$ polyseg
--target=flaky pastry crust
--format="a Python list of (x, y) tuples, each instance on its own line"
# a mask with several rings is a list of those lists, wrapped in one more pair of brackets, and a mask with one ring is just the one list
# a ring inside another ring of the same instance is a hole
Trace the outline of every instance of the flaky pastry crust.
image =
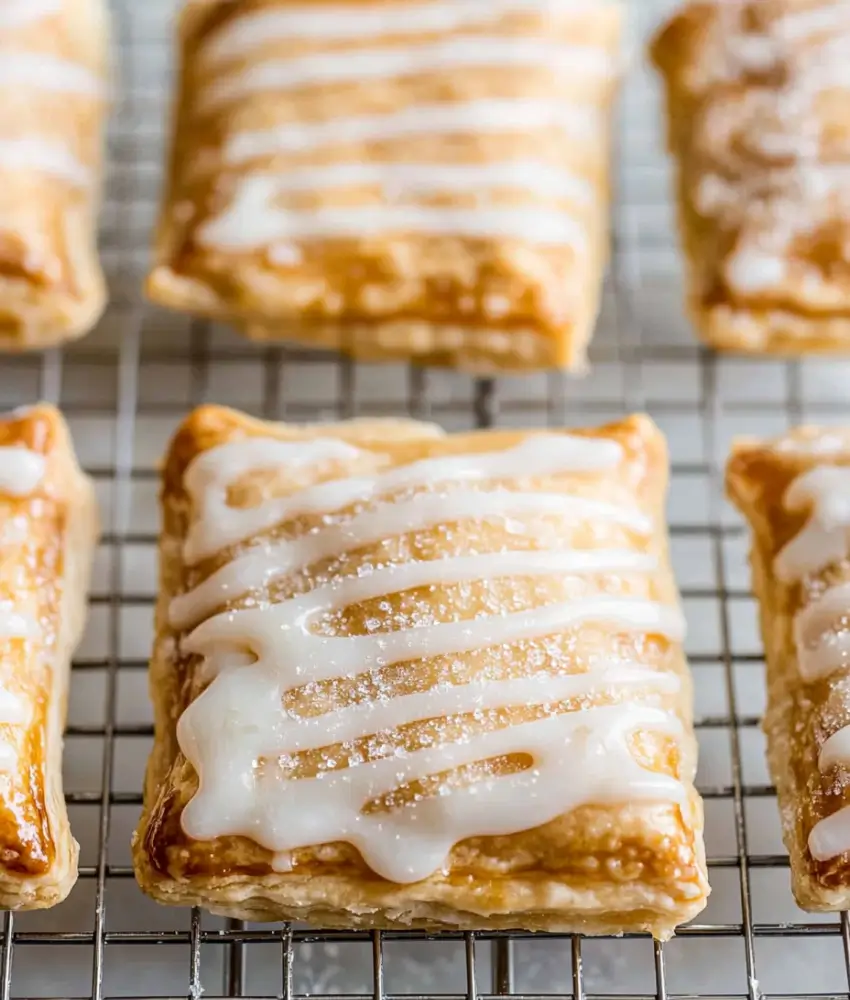
[(809, 681), (802, 674), (794, 627), (795, 616), (813, 604), (821, 591), (850, 579), (850, 565), (846, 560), (834, 563), (801, 583), (780, 581), (773, 566), (778, 553), (800, 532), (812, 512), (806, 507), (789, 511), (785, 497), (789, 486), (804, 473), (825, 466), (850, 466), (850, 430), (804, 426), (772, 441), (741, 440), (735, 443), (725, 476), (729, 497), (746, 518), (753, 532), (750, 558), (755, 596), (758, 600), (767, 671), (768, 706), (763, 726), (768, 740), (768, 760), (778, 796), (785, 845), (790, 857), (793, 892), (800, 906), (813, 912), (845, 909), (850, 901), (850, 855), (846, 854), (827, 860), (814, 859), (807, 843), (815, 825), (850, 803), (850, 790), (844, 772), (820, 772), (819, 755), (827, 739), (850, 721), (850, 700), (845, 669)]
[(480, 371), (582, 366), (595, 323), (608, 248), (609, 120), (617, 83), (620, 9), (610, 1), (555, 7), (498, 0), (492, 5), (350, 0), (341, 9), (303, 0), (195, 0), (187, 5), (180, 27), (181, 68), (168, 187), (146, 291), (156, 303), (232, 322), (255, 340), (291, 340), (372, 360), (413, 360)]
[[(313, 428), (265, 422), (219, 407), (203, 407), (187, 418), (173, 440), (163, 467), (160, 560), (161, 585), (149, 686), (155, 709), (155, 741), (145, 783), (144, 810), (132, 848), (137, 877), (144, 891), (163, 903), (202, 906), (214, 912), (250, 920), (290, 919), (337, 927), (522, 928), (598, 934), (648, 930), (662, 939), (704, 907), (708, 890), (702, 834), (702, 805), (692, 785), (696, 746), (691, 726), (690, 681), (681, 646), (658, 636), (614, 636), (594, 628), (553, 637), (545, 655), (581, 674), (597, 657), (634, 655), (677, 681), (666, 705), (681, 721), (684, 735), (677, 745), (648, 733), (639, 734), (642, 766), (680, 777), (685, 791), (681, 804), (633, 801), (585, 805), (542, 826), (506, 836), (473, 837), (455, 845), (439, 872), (411, 884), (397, 884), (377, 875), (348, 843), (324, 843), (292, 851), (286, 871), (274, 870), (272, 853), (244, 836), (195, 841), (182, 828), (184, 810), (198, 789), (198, 776), (180, 749), (176, 722), (206, 687), (200, 657), (185, 653), (186, 631), (174, 628), (168, 613), (173, 598), (192, 589), (247, 546), (243, 544), (193, 566), (184, 557), (187, 533), (198, 515), (185, 483), (186, 470), (196, 458), (228, 442), (268, 438), (288, 442), (335, 439), (356, 446), (358, 458), (318, 470), (282, 467), (247, 473), (230, 488), (230, 502), (241, 508), (335, 478), (398, 468), (421, 459), (505, 450), (530, 438), (525, 432), (495, 432), (447, 436), (431, 425), (404, 421), (357, 421)], [(616, 470), (597, 477), (569, 474), (535, 479), (533, 490), (570, 490), (613, 502), (636, 499), (653, 524), (649, 548), (662, 562), (650, 580), (629, 583), (593, 576), (585, 583), (590, 593), (632, 586), (660, 601), (675, 604), (677, 596), (667, 561), (663, 512), (668, 464), (663, 437), (646, 418), (639, 417), (598, 430), (578, 432), (591, 440), (618, 442), (625, 454)], [(466, 616), (502, 600), (510, 608), (553, 598), (561, 584), (550, 577), (535, 598), (521, 589), (512, 597), (480, 580), (460, 593), (448, 583), (352, 605), (331, 626), (333, 634), (354, 636), (388, 629), (413, 599), (424, 620), (430, 615)], [(509, 543), (502, 530), (476, 521), (444, 531), (439, 527), (386, 540), (403, 555), (410, 545), (430, 559)], [(498, 652), (485, 648), (463, 655), (453, 668), (476, 676), (489, 667), (526, 675), (543, 645), (536, 641), (503, 645)], [(380, 684), (418, 687), (444, 665), (432, 656), (381, 672)], [(586, 523), (567, 533), (578, 544), (603, 544), (606, 526)], [(278, 580), (275, 601), (295, 587), (319, 587), (324, 571), (314, 566), (300, 584)], [(347, 557), (356, 567), (389, 550), (381, 543)], [(226, 602), (225, 609), (254, 606), (261, 595)], [(315, 695), (304, 694), (303, 711), (316, 712)], [(514, 767), (511, 757), (492, 767)]]
[(87, 333), (102, 313), (107, 295), (97, 253), (97, 213), (101, 196), (107, 36), (106, 13), (102, 0), (62, 0), (57, 4), (36, 0), (10, 0), (0, 12), (0, 277), (0, 350), (19, 351), (44, 348)]
[(90, 569), (98, 531), (93, 485), (78, 467), (65, 423), (53, 407), (42, 405), (0, 418), (0, 462), (11, 462), (5, 449), (25, 449), (43, 458), (43, 477), (30, 489), (17, 482), (10, 493), (0, 484), (0, 634), (9, 615), (24, 616), (33, 626), (29, 638), (0, 636), (0, 692), (5, 713), (10, 697), (21, 710), (20, 718), (4, 715), (0, 728), (3, 756), (0, 766), (0, 907), (15, 910), (47, 908), (66, 898), (76, 880), (78, 848), (71, 834), (62, 788), (62, 748), (72, 653), (83, 632)]
[(688, 311), (699, 334), (709, 344), (722, 350), (783, 355), (844, 352), (850, 349), (850, 137), (845, 111), (850, 97), (843, 65), (850, 36), (850, 9), (844, 0), (733, 0), (724, 3), (699, 1), (686, 4), (656, 36), (651, 53), (666, 85), (669, 147), (676, 165), (679, 225), (685, 258)]

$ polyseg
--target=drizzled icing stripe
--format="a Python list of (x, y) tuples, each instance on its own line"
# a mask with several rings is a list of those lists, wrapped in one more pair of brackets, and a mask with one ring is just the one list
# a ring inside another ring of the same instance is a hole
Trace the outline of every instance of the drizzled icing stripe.
[(0, 169), (14, 171), (32, 170), (62, 180), (79, 187), (84, 187), (90, 184), (92, 179), (92, 170), (77, 159), (65, 145), (35, 136), (18, 138), (0, 139)]
[[(802, 582), (847, 559), (850, 548), (850, 467), (818, 466), (801, 475), (791, 483), (783, 498), (784, 507), (791, 512), (808, 511), (804, 525), (776, 556), (773, 566), (776, 577), (787, 585)], [(793, 627), (799, 670), (802, 677), (807, 683), (825, 679), (850, 666), (850, 634), (845, 623), (850, 611), (850, 583), (841, 583), (827, 589), (796, 614)], [(850, 850), (850, 807), (845, 807), (818, 822), (811, 831), (808, 842), (810, 852), (816, 860), (826, 861)], [(833, 734), (822, 746), (818, 768), (824, 773), (837, 766), (850, 767), (850, 727), (845, 727)]]
[(570, 7), (581, 7), (583, 0), (440, 0), (440, 2), (404, 4), (394, 7), (385, 3), (359, 4), (354, 11), (350, 6), (319, 4), (265, 12), (235, 19), (218, 31), (204, 44), (201, 55), (209, 64), (247, 56), (260, 48), (278, 41), (307, 41), (320, 42), (369, 40), (380, 37), (398, 37), (425, 34), (446, 34), (460, 30), (497, 23), (506, 16), (517, 13), (556, 14)]
[(65, 94), (75, 94), (93, 97), (102, 96), (103, 84), (99, 77), (83, 66), (77, 63), (36, 52), (4, 51), (0, 55), (0, 87), (23, 87)]
[[(374, 676), (375, 667), (432, 657), (458, 655), (601, 622), (626, 633), (655, 634), (679, 643), (685, 628), (679, 609), (642, 598), (597, 594), (525, 610), (354, 636), (326, 636), (313, 631), (321, 615), (408, 590), (500, 578), (656, 571), (655, 557), (632, 550), (503, 551), (385, 565), (331, 581), (273, 605), (225, 612), (206, 619), (181, 641), (182, 651), (203, 657), (204, 676), (212, 682), (181, 716), (177, 729), (181, 748), (200, 776), (200, 789), (183, 812), (183, 827), (192, 838), (245, 835), (276, 853), (343, 839), (355, 845), (376, 873), (402, 883), (424, 878), (441, 865), (452, 845), (469, 836), (508, 833), (542, 824), (582, 803), (630, 800), (683, 801), (686, 791), (679, 780), (641, 768), (629, 749), (629, 735), (644, 728), (678, 740), (682, 724), (662, 703), (679, 689), (678, 679), (640, 664), (602, 663), (585, 676), (551, 675), (440, 685), (428, 691), (367, 701), (306, 719), (283, 710), (285, 694), (309, 683)], [(205, 617), (222, 599), (264, 587), (275, 575), (306, 567), (318, 559), (373, 544), (382, 517), (385, 537), (473, 518), (533, 515), (602, 518), (648, 534), (652, 525), (638, 512), (577, 496), (507, 492), (494, 484), (567, 472), (591, 474), (616, 467), (624, 453), (613, 441), (541, 434), (505, 451), (428, 459), (368, 477), (332, 480), (239, 512), (227, 506), (228, 489), (245, 473), (286, 462), (298, 467), (348, 461), (359, 453), (337, 441), (284, 442), (261, 439), (231, 443), (200, 456), (183, 481), (197, 514), (186, 548), (199, 559), (306, 512), (327, 517), (349, 505), (400, 492), (406, 495), (299, 537), (248, 551), (170, 606), (171, 620), (181, 629)], [(368, 802), (429, 776), (489, 758), (530, 753), (535, 765), (527, 771), (480, 782), (386, 812), (362, 812)], [(537, 721), (454, 737), (399, 756), (389, 735), (414, 722), (529, 705), (542, 708)], [(367, 738), (377, 732), (387, 748), (378, 758), (296, 781), (286, 777), (274, 763), (281, 756)], [(629, 701), (564, 712), (563, 702), (611, 696), (630, 691)], [(475, 511), (472, 491), (407, 493), (416, 489), (434, 490), (443, 481), (493, 484), (480, 490)]]
[(62, 7), (62, 0), (5, 0), (0, 7), (0, 30), (11, 30), (43, 19), (59, 12)]
[[(436, 493), (419, 494), (407, 500), (381, 504), (348, 520), (294, 540), (275, 543), (245, 552), (215, 572), (189, 594), (179, 596), (172, 601), (170, 615), (172, 625), (177, 628), (188, 628), (229, 600), (237, 599), (255, 588), (265, 587), (274, 580), (306, 568), (314, 564), (416, 529), (421, 531), (447, 522), (447, 503), (456, 520), (475, 518), (482, 520), (530, 515), (577, 519), (596, 518), (623, 525), (641, 534), (647, 534), (652, 527), (641, 513), (601, 502), (559, 494), (504, 492), (461, 491), (448, 494)], [(614, 568), (646, 562), (646, 558), (636, 553), (589, 552), (565, 554), (562, 572), (603, 572), (606, 561)], [(534, 537), (535, 532), (520, 524), (514, 531)]]
[[(396, 491), (425, 487), (443, 482), (475, 482), (522, 477), (537, 477), (582, 470), (590, 472), (615, 467), (622, 457), (622, 450), (614, 441), (560, 435), (538, 435), (526, 439), (510, 450), (425, 459), (373, 476), (351, 477), (313, 485), (290, 496), (276, 498), (254, 508), (242, 509), (227, 505), (227, 487), (252, 470), (280, 466), (295, 468), (355, 460), (361, 453), (355, 448), (333, 438), (306, 442), (294, 442), (255, 438), (231, 442), (202, 454), (190, 465), (183, 483), (194, 500), (198, 515), (188, 532), (183, 556), (190, 565), (279, 524), (305, 515), (331, 512)], [(636, 510), (631, 512), (632, 522), (646, 530), (647, 518)]]
[(572, 106), (555, 100), (526, 98), (504, 99), (487, 98), (460, 103), (422, 104), (385, 114), (333, 118), (322, 122), (289, 124), (263, 130), (239, 132), (228, 139), (223, 146), (224, 163), (235, 166), (252, 159), (284, 153), (303, 153), (348, 143), (397, 141), (417, 136), (467, 134), (474, 135), (519, 132), (525, 134), (536, 129), (552, 129), (578, 141), (598, 137), (601, 122), (599, 114), (591, 107)]
[(787, 13), (777, 21), (776, 28), (779, 36), (789, 41), (802, 41), (819, 34), (826, 34), (845, 27), (850, 21), (850, 14), (845, 0), (839, 0), (837, 2), (808, 10), (803, 10)]
[(553, 73), (574, 77), (609, 76), (613, 69), (605, 50), (554, 43), (540, 38), (473, 35), (447, 38), (434, 42), (395, 48), (366, 49), (344, 52), (327, 52), (261, 62), (232, 75), (222, 77), (206, 87), (201, 99), (202, 108), (212, 108), (265, 91), (278, 92), (332, 84), (368, 81), (479, 68), (505, 69), (515, 67), (549, 67)]
[(560, 167), (532, 160), (515, 160), (489, 163), (463, 163), (459, 164), (391, 162), (381, 163), (356, 161), (291, 169), (283, 174), (257, 174), (250, 179), (254, 190), (262, 193), (262, 200), (269, 203), (287, 195), (354, 187), (377, 187), (389, 201), (442, 193), (478, 194), (502, 189), (532, 191), (538, 196), (571, 201), (583, 206), (591, 203), (594, 196), (593, 186), (586, 178)]
[(15, 497), (25, 497), (38, 488), (46, 472), (46, 460), (44, 455), (35, 452), (25, 447), (13, 446), (0, 446), (0, 491)]
[(375, 204), (352, 207), (328, 207), (302, 211), (288, 210), (267, 201), (265, 185), (254, 188), (253, 179), (249, 178), (238, 187), (229, 206), (221, 215), (202, 226), (198, 233), (198, 243), (233, 252), (248, 251), (268, 246), (276, 241), (363, 238), (395, 232), (435, 236), (455, 236), (473, 239), (513, 239), (537, 245), (583, 249), (586, 242), (585, 228), (569, 213), (535, 206), (474, 208), (466, 209), (412, 205), (400, 206)]

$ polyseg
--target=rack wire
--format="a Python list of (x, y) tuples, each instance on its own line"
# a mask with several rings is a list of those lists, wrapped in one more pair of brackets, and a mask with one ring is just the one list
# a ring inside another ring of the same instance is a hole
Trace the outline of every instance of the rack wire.
[[(500, 1000), (552, 996), (580, 1000), (630, 1000), (850, 998), (850, 923), (846, 914), (815, 916), (797, 910), (791, 899), (774, 798), (763, 764), (759, 727), (763, 668), (744, 558), (745, 540), (740, 524), (721, 499), (722, 466), (731, 432), (774, 433), (803, 419), (840, 420), (850, 406), (850, 370), (842, 366), (725, 360), (697, 347), (680, 314), (680, 289), (652, 83), (640, 69), (626, 92), (614, 258), (588, 380), (577, 384), (555, 374), (493, 381), (396, 366), (378, 369), (283, 346), (255, 347), (210, 324), (167, 315), (145, 306), (138, 293), (157, 196), (169, 78), (167, 53), (174, 0), (113, 0), (119, 91), (110, 141), (110, 180), (104, 215), (103, 254), (111, 279), (112, 305), (100, 328), (81, 344), (35, 358), (6, 358), (0, 367), (0, 405), (17, 405), (41, 397), (63, 406), (83, 461), (96, 481), (106, 529), (98, 555), (88, 633), (75, 662), (66, 750), (66, 789), (72, 824), (82, 847), (80, 881), (66, 904), (42, 914), (4, 915), (0, 956), (0, 1000), (16, 997), (258, 997), (371, 1000)], [(608, 940), (495, 932), (444, 934), (318, 931), (285, 925), (257, 926), (158, 907), (142, 898), (133, 880), (127, 843), (141, 804), (141, 775), (152, 733), (144, 686), (154, 588), (156, 462), (169, 431), (191, 406), (212, 399), (270, 418), (309, 421), (376, 413), (434, 419), (450, 428), (589, 423), (645, 408), (670, 437), (673, 463), (670, 515), (674, 557), (691, 629), (689, 652), (695, 675), (712, 897), (707, 911), (665, 947), (638, 936)], [(633, 27), (638, 42), (673, 0), (642, 0)]]

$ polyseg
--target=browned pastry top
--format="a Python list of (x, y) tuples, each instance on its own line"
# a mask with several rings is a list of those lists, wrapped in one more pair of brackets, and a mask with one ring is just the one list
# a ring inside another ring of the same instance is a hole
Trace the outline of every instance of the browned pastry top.
[[(799, 578), (784, 579), (777, 570), (778, 560), (791, 543), (798, 542), (816, 514), (817, 500), (790, 501), (789, 488), (820, 470), (850, 468), (850, 434), (842, 428), (803, 427), (767, 442), (743, 440), (736, 443), (726, 474), (730, 497), (746, 516), (754, 531), (752, 557), (755, 593), (759, 600), (767, 666), (768, 708), (765, 721), (771, 769), (778, 791), (786, 845), (789, 849), (796, 899), (807, 909), (832, 910), (846, 905), (850, 880), (850, 852), (829, 857), (813, 857), (808, 841), (819, 824), (850, 805), (850, 788), (845, 767), (820, 768), (819, 757), (827, 740), (850, 723), (850, 685), (847, 669), (837, 662), (834, 669), (808, 673), (809, 652), (845, 632), (847, 616), (819, 611), (813, 619), (807, 617), (830, 590), (850, 582), (850, 565), (843, 554)], [(808, 631), (800, 632), (800, 622), (811, 620)]]
[[(237, 887), (254, 878), (261, 898), (275, 880), (327, 879), (367, 905), (378, 905), (408, 891), (435, 901), (474, 892), (479, 913), (534, 910), (529, 900), (570, 893), (613, 894), (612, 883), (645, 897), (645, 910), (633, 915), (638, 925), (655, 927), (650, 896), (663, 897), (666, 907), (700, 905), (705, 893), (699, 805), (688, 776), (693, 763), (692, 736), (678, 744), (664, 735), (642, 730), (632, 747), (644, 767), (682, 778), (689, 792), (685, 803), (635, 802), (584, 805), (543, 826), (504, 836), (475, 836), (455, 845), (441, 870), (415, 887), (395, 886), (374, 873), (349, 843), (324, 843), (293, 850), (287, 875), (281, 874), (270, 851), (242, 836), (193, 841), (181, 828), (184, 810), (199, 788), (197, 775), (177, 745), (176, 722), (207, 686), (201, 660), (182, 649), (187, 633), (168, 623), (170, 599), (197, 586), (246, 548), (241, 544), (191, 566), (181, 557), (187, 533), (199, 513), (185, 486), (186, 471), (197, 457), (229, 442), (259, 438), (306, 442), (318, 435), (356, 444), (358, 460), (329, 464), (320, 471), (281, 467), (250, 472), (229, 488), (229, 504), (245, 509), (331, 478), (372, 474), (429, 458), (504, 451), (530, 436), (521, 432), (498, 432), (445, 437), (423, 424), (367, 422), (305, 429), (256, 421), (213, 406), (195, 412), (180, 428), (166, 458), (163, 474), (162, 584), (151, 683), (157, 710), (156, 746), (147, 778), (145, 814), (136, 847), (136, 864), (145, 887), (166, 897), (172, 886)], [(374, 684), (396, 695), (429, 688), (442, 679), (485, 676), (494, 671), (523, 677), (535, 662), (581, 674), (599, 659), (633, 660), (681, 679), (679, 694), (664, 701), (690, 726), (690, 689), (681, 647), (658, 634), (620, 634), (591, 626), (451, 657), (426, 658), (383, 668)], [(326, 635), (363, 636), (407, 627), (401, 621), (461, 621), (492, 609), (494, 600), (513, 610), (552, 602), (566, 585), (571, 594), (626, 594), (666, 603), (677, 600), (667, 568), (644, 579), (591, 574), (584, 584), (554, 578), (446, 584), (359, 602), (330, 616), (317, 627)], [(647, 420), (636, 419), (578, 435), (622, 446), (624, 457), (615, 472), (589, 476), (577, 473), (540, 477), (533, 490), (565, 490), (610, 503), (634, 503), (652, 519), (658, 533), (641, 543), (625, 527), (582, 522), (568, 530), (575, 547), (649, 545), (649, 551), (666, 560), (661, 517), (666, 480), (666, 454), (662, 438)], [(317, 586), (333, 572), (351, 573), (378, 560), (432, 559), (463, 553), (502, 551), (509, 541), (499, 524), (474, 521), (401, 535), (269, 584), (268, 590), (225, 603), (228, 610), (279, 601)], [(329, 710), (331, 702), (369, 698), (362, 685), (339, 683), (293, 691), (290, 710), (311, 715)], [(365, 742), (353, 749), (334, 745), (277, 763), (295, 777), (309, 777), (329, 766), (341, 767), (350, 753), (382, 753)], [(439, 719), (397, 731), (407, 751), (440, 739)], [(269, 538), (300, 536), (313, 524), (309, 517), (276, 526)], [(479, 765), (502, 775), (528, 766), (511, 755)], [(535, 706), (511, 709), (511, 724), (535, 718)], [(599, 704), (616, 703), (630, 694), (611, 689)], [(397, 794), (435, 794), (437, 786), (400, 790)], [(340, 920), (329, 897), (322, 919)], [(449, 772), (438, 781), (469, 780)], [(398, 808), (402, 801), (374, 804), (379, 808)], [(515, 533), (508, 547), (523, 547)]]
[(39, 628), (35, 639), (0, 638), (0, 687), (32, 708), (26, 725), (0, 725), (0, 739), (13, 745), (17, 761), (15, 769), (0, 769), (0, 867), (8, 873), (43, 875), (53, 863), (56, 849), (47, 814), (45, 781), (47, 716), (53, 684), (52, 672), (62, 598), (63, 553), (68, 510), (60, 489), (66, 472), (63, 459), (54, 457), (63, 434), (50, 408), (42, 408), (0, 419), (0, 447), (23, 447), (47, 458), (44, 480), (27, 496), (14, 497), (0, 490), (0, 607), (32, 616)]

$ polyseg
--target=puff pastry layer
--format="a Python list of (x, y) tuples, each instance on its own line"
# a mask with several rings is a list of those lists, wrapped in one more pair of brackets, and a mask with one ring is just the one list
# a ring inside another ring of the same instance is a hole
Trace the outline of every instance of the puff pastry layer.
[(547, 0), (354, 0), (341, 4), (268, 0), (237, 4), (222, 0), (196, 0), (188, 5), (181, 23), (182, 66), (170, 176), (147, 293), (164, 305), (231, 320), (256, 339), (289, 339), (370, 359), (412, 359), (479, 370), (581, 365), (595, 323), (607, 250), (609, 121), (618, 70), (620, 7), (607, 1), (553, 7)]
[(96, 249), (96, 213), (100, 198), (102, 133), (105, 111), (106, 14), (101, 0), (7, 0), (0, 9), (0, 349), (21, 350), (45, 347), (88, 332), (105, 306), (105, 289)]
[(77, 876), (77, 847), (70, 830), (62, 789), (62, 741), (72, 652), (82, 633), (91, 561), (98, 529), (92, 484), (79, 470), (64, 421), (52, 407), (42, 406), (0, 418), (0, 906), (12, 910), (50, 907), (66, 897)]
[(842, 0), (736, 0), (728, 3), (691, 2), (657, 35), (652, 54), (666, 81), (669, 119), (669, 145), (677, 164), (679, 216), (688, 274), (688, 303), (696, 328), (707, 342), (720, 348), (744, 352), (788, 354), (850, 350), (850, 127), (846, 113), (850, 95), (845, 58), (850, 39), (850, 6)]
[(751, 524), (753, 535), (751, 558), (754, 591), (759, 602), (767, 668), (768, 706), (764, 726), (768, 739), (768, 757), (779, 800), (785, 844), (790, 855), (793, 889), (799, 905), (810, 910), (839, 910), (850, 902), (850, 702), (848, 619), (850, 615), (850, 430), (800, 428), (772, 442), (742, 441), (736, 444), (726, 472), (729, 496)]
[(696, 759), (689, 674), (680, 643), (683, 624), (668, 560), (663, 514), (668, 462), (663, 437), (645, 417), (578, 434), (502, 432), (447, 436), (426, 423), (365, 421), (309, 428), (261, 422), (211, 406), (194, 412), (178, 431), (164, 464), (161, 588), (151, 674), (156, 733), (133, 855), (139, 883), (155, 899), (253, 920), (296, 919), (330, 926), (541, 929), (598, 933), (648, 930), (662, 939), (704, 907), (707, 891), (701, 805), (692, 783)]

